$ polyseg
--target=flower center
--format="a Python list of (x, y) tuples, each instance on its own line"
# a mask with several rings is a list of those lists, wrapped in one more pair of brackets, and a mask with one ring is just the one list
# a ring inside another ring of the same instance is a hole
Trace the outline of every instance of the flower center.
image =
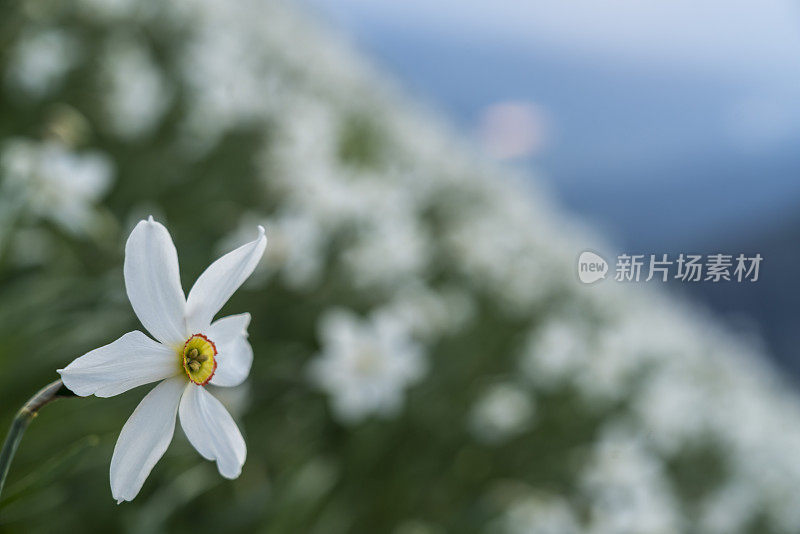
[(372, 346), (367, 345), (360, 348), (356, 354), (355, 367), (356, 372), (362, 375), (368, 375), (372, 374), (380, 367), (381, 363), (380, 357), (378, 356), (377, 352)]
[(217, 351), (213, 342), (205, 336), (201, 334), (195, 334), (188, 339), (184, 345), (182, 355), (182, 366), (190, 380), (196, 384), (201, 385), (207, 384), (213, 376), (217, 366), (215, 358)]

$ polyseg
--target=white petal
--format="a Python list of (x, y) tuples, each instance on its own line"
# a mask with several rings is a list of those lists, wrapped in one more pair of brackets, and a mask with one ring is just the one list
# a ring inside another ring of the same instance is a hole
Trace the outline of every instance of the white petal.
[(230, 479), (238, 477), (246, 457), (246, 445), (233, 419), (220, 402), (203, 387), (190, 383), (187, 387), (180, 404), (179, 412), (181, 424), (188, 439), (203, 457), (210, 460), (216, 460), (218, 469), (221, 475)]
[(213, 377), (211, 378), (210, 383), (216, 386), (230, 387), (239, 385), (246, 379), (249, 374), (252, 365), (253, 357), (252, 347), (246, 338), (242, 337), (222, 347), (219, 353), (218, 360), (218, 366)]
[(251, 318), (250, 313), (242, 313), (221, 318), (214, 322), (209, 328), (204, 331), (207, 336), (218, 345), (223, 345), (243, 336), (248, 336), (247, 331)]
[(215, 343), (218, 352), (216, 357), (217, 368), (210, 382), (214, 385), (227, 387), (239, 385), (248, 377), (253, 359), (253, 351), (247, 339), (247, 330), (250, 320), (250, 315), (246, 313), (226, 317), (215, 321), (206, 332), (207, 336)]
[(167, 378), (176, 375), (180, 371), (178, 357), (173, 350), (151, 339), (140, 331), (132, 331), (109, 344), (94, 350), (76, 359), (65, 368), (58, 370), (66, 387), (79, 396), (95, 395), (99, 397), (108, 397), (116, 395), (138, 386)]
[(145, 480), (158, 460), (162, 457), (173, 437), (177, 409), (187, 381), (183, 376), (177, 376), (163, 381), (145, 396), (123, 427), (115, 447), (110, 466), (110, 478), (112, 494), (118, 503), (132, 500), (139, 492)]
[(350, 311), (340, 308), (335, 308), (325, 312), (319, 322), (319, 334), (326, 344), (342, 348), (349, 351), (351, 347), (355, 346), (360, 338), (364, 336), (363, 328), (358, 318)]
[(144, 327), (157, 339), (166, 345), (175, 346), (184, 343), (186, 332), (184, 318), (186, 303), (180, 280), (177, 253), (167, 228), (151, 219), (139, 222), (132, 232), (126, 244), (124, 271), (127, 294), (134, 310)]
[(202, 273), (190, 291), (187, 301), (186, 309), (187, 333), (192, 334), (205, 331), (209, 326), (213, 318), (232, 295), (254, 270), (261, 258), (266, 246), (266, 238), (264, 228), (259, 226), (259, 235), (257, 239), (240, 247), (216, 260)]

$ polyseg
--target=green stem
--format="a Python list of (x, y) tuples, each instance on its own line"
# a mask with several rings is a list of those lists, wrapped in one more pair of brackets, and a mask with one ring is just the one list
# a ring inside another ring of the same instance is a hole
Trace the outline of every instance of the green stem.
[(57, 398), (73, 396), (75, 395), (65, 387), (60, 378), (44, 387), (31, 397), (17, 413), (13, 421), (0, 453), (0, 494), (1, 494), (9, 468), (24, 432), (30, 422), (38, 413), (41, 408)]

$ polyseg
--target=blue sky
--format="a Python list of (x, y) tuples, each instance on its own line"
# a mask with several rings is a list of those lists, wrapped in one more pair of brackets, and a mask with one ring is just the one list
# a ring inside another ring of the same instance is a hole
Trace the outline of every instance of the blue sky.
[(401, 2), (374, 0), (307, 0), (346, 27), (353, 28), (364, 24), (383, 25), (432, 32), (442, 37), (509, 43), (519, 47), (549, 47), (570, 53), (632, 60), (638, 62), (657, 62), (688, 69), (710, 69), (722, 75), (740, 76), (747, 72), (755, 78), (797, 84), (798, 76), (783, 71), (800, 58), (800, 3), (783, 0), (633, 0), (578, 0), (545, 2), (510, 0), (483, 0), (453, 1), (405, 0)]
[(475, 131), (486, 108), (501, 101), (528, 101), (543, 109), (549, 119), (548, 147), (527, 162), (549, 183), (566, 207), (600, 224), (623, 243), (641, 245), (715, 239), (718, 233), (740, 224), (746, 232), (781, 224), (800, 202), (800, 40), (800, 2), (721, 0), (581, 0), (538, 2), (514, 0), (431, 1), (307, 0), (400, 81), (408, 90), (442, 111), (469, 135)]
[(562, 205), (593, 225), (622, 250), (645, 252), (709, 251), (762, 252), (766, 258), (764, 279), (756, 286), (724, 286), (701, 296), (724, 314), (756, 318), (773, 350), (794, 369), (800, 369), (796, 356), (799, 301), (796, 253), (800, 222), (800, 0), (555, 0), (548, 2), (517, 0), (440, 1), (422, 0), (304, 0), (318, 9), (412, 94), (440, 110), (468, 135), (474, 132), (486, 110), (501, 102), (527, 102), (544, 112), (550, 121), (547, 147), (522, 163), (551, 188)]

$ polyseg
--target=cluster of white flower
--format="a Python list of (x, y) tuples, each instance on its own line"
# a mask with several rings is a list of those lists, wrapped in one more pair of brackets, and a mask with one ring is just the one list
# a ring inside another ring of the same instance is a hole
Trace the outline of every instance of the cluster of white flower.
[[(761, 521), (778, 532), (800, 532), (800, 464), (795, 459), (800, 443), (800, 401), (766, 364), (763, 354), (690, 306), (656, 293), (610, 285), (580, 286), (574, 278), (574, 262), (588, 234), (552, 209), (543, 195), (477, 158), (429, 114), (419, 112), (375, 78), (347, 47), (303, 19), (294, 8), (271, 0), (181, 0), (171, 3), (82, 0), (78, 8), (101, 19), (147, 15), (180, 29), (187, 37), (173, 61), (156, 64), (150, 51), (132, 38), (107, 43), (102, 71), (110, 89), (103, 101), (111, 129), (124, 140), (153, 132), (173, 98), (185, 95), (182, 148), (195, 155), (211, 150), (228, 133), (237, 129), (257, 130), (265, 140), (254, 157), (264, 208), (251, 208), (218, 247), (228, 249), (256, 224), (264, 224), (272, 244), (250, 284), (278, 283), (301, 298), (334, 281), (369, 313), (332, 309), (319, 313), (316, 354), (307, 368), (311, 384), (328, 396), (334, 418), (352, 427), (370, 417), (389, 418), (404, 410), (407, 391), (437, 370), (437, 345), (445, 338), (471, 334), (481, 324), (502, 324), (508, 341), (480, 357), (512, 362), (496, 376), (482, 377), (475, 395), (458, 426), (469, 431), (477, 446), (496, 451), (536, 431), (551, 401), (573, 395), (579, 407), (599, 421), (596, 436), (575, 446), (574, 494), (551, 497), (535, 488), (529, 496), (509, 502), (494, 524), (504, 532), (673, 533), (693, 526), (699, 532), (736, 534)], [(3, 194), (22, 194), (32, 213), (76, 230), (85, 229), (112, 176), (112, 164), (99, 153), (73, 151), (62, 144), (15, 140), (2, 144)], [(50, 30), (24, 36), (14, 50), (5, 80), (34, 97), (45, 95), (70, 71), (79, 48), (68, 35)], [(687, 505), (669, 467), (693, 448), (712, 447), (723, 467), (719, 483)]]
[(18, 43), (13, 52), (10, 64), (6, 73), (6, 81), (15, 89), (32, 98), (40, 98), (56, 88), (73, 66), (81, 52), (80, 42), (70, 33), (56, 29), (43, 29), (27, 33)]
[(332, 396), (333, 408), (343, 421), (356, 422), (373, 413), (382, 416), (394, 415), (402, 409), (404, 389), (423, 377), (427, 369), (427, 364), (420, 346), (411, 341), (401, 322), (396, 320), (390, 313), (378, 311), (367, 321), (361, 321), (351, 313), (343, 310), (334, 310), (327, 313), (321, 320), (320, 334), (323, 344), (323, 352), (310, 364), (309, 373), (313, 381)]
[(112, 130), (122, 138), (137, 138), (149, 133), (157, 124), (171, 100), (171, 92), (146, 48), (131, 38), (120, 37), (108, 43), (104, 57), (103, 70), (106, 88), (104, 92), (108, 121)]
[(7, 212), (25, 210), (39, 217), (50, 220), (73, 232), (81, 233), (90, 229), (95, 213), (95, 205), (110, 187), (113, 176), (113, 165), (105, 155), (96, 151), (77, 152), (57, 141), (37, 142), (22, 138), (7, 140), (0, 148), (0, 187)]
[[(546, 395), (566, 387), (579, 393), (589, 411), (620, 403), (627, 408), (630, 434), (608, 434), (598, 441), (582, 475), (584, 496), (591, 504), (587, 532), (674, 532), (683, 528), (687, 515), (670, 485), (666, 462), (692, 443), (718, 442), (734, 475), (702, 505), (696, 521), (710, 532), (737, 532), (766, 509), (772, 525), (790, 531), (800, 527), (797, 515), (786, 506), (800, 477), (792, 463), (795, 438), (785, 428), (800, 428), (796, 395), (779, 385), (753, 349), (745, 349), (690, 308), (656, 294), (636, 295), (634, 291), (603, 288), (582, 291), (572, 279), (572, 265), (582, 234), (512, 179), (497, 180), (496, 173), (451, 142), (446, 129), (393, 106), (391, 89), (369, 93), (361, 84), (372, 75), (368, 68), (358, 67), (341, 45), (326, 43), (325, 50), (312, 50), (319, 42), (299, 43), (294, 33), (300, 26), (294, 14), (273, 3), (268, 10), (277, 31), (269, 32), (269, 53), (293, 67), (301, 57), (314, 65), (302, 71), (272, 72), (272, 76), (293, 82), (291, 93), (249, 68), (243, 85), (255, 83), (274, 100), (260, 110), (277, 132), (262, 160), (266, 187), (284, 201), (281, 210), (265, 218), (274, 238), (272, 266), (290, 287), (312, 290), (324, 274), (329, 242), (342, 239), (332, 265), (342, 267), (357, 291), (388, 288), (386, 309), (404, 310), (391, 316), (397, 329), (429, 342), (470, 320), (473, 295), (463, 290), (449, 309), (438, 291), (418, 284), (430, 275), (431, 263), (444, 262), (472, 287), (480, 288), (506, 312), (519, 317), (542, 311), (551, 302), (560, 311), (535, 324), (521, 354), (520, 372), (529, 378), (530, 392), (502, 384), (477, 400), (467, 423), (480, 441), (501, 441), (532, 424), (536, 393)], [(321, 328), (322, 354), (312, 365), (314, 381), (331, 395), (335, 415), (350, 423), (371, 413), (386, 414), (399, 410), (403, 389), (421, 377), (418, 349), (406, 344), (383, 343), (375, 328), (359, 327), (357, 318), (336, 312), (336, 322), (327, 315)], [(378, 116), (379, 131), (370, 133), (395, 146), (391, 161), (372, 161), (362, 166), (345, 161), (341, 144), (352, 115)], [(511, 525), (548, 516), (530, 503), (511, 507)], [(252, 49), (266, 38), (239, 31), (237, 49)], [(438, 210), (437, 242), (421, 218), (428, 208)], [(580, 523), (564, 501), (555, 515), (570, 525)], [(356, 339), (369, 340), (376, 347), (364, 352)], [(766, 450), (780, 468), (766, 468)], [(512, 531), (541, 531), (533, 527), (508, 527)], [(239, 111), (230, 107), (228, 119), (234, 120)], [(216, 60), (223, 69), (236, 61)], [(733, 504), (736, 513), (721, 513)], [(231, 73), (221, 79), (243, 79)]]
[(662, 534), (685, 531), (672, 491), (664, 472), (665, 467), (658, 457), (652, 454), (632, 430), (611, 425), (594, 445), (591, 457), (581, 479), (581, 483), (590, 503), (589, 532), (600, 534)]

